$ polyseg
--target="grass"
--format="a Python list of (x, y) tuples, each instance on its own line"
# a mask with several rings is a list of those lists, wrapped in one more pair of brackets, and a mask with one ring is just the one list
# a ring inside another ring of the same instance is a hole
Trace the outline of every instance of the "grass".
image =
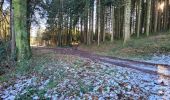
[[(99, 54), (100, 55), (104, 55), (118, 57), (122, 58), (135, 59), (148, 59), (152, 54), (159, 53), (163, 53), (165, 54), (170, 53), (170, 44), (169, 40), (170, 38), (170, 34), (168, 33), (162, 33), (164, 34), (153, 35), (149, 37), (131, 38), (130, 42), (129, 40), (125, 45), (123, 45), (123, 41), (119, 40), (115, 41), (112, 43), (109, 42), (101, 43), (100, 47), (95, 44), (88, 46), (82, 45), (81, 44), (80, 49), (88, 51)], [(44, 71), (44, 67), (49, 65), (52, 66), (51, 63), (57, 63), (58, 59), (53, 59), (55, 55), (54, 56), (54, 52), (50, 51), (42, 51), (36, 50), (38, 51), (33, 51), (33, 56), (30, 60), (17, 63), (17, 67), (12, 68), (8, 70), (8, 72), (0, 76), (0, 83), (7, 82), (7, 81), (15, 79), (17, 77), (23, 76), (32, 75), (32, 73), (42, 74)], [(84, 62), (80, 60), (76, 60), (73, 67), (78, 68), (84, 64)], [(62, 57), (67, 59), (59, 59), (62, 60), (64, 62), (68, 62), (68, 63), (72, 62), (72, 59), (66, 56), (64, 56)], [(62, 79), (63, 75), (63, 71), (58, 70), (58, 72), (61, 74), (57, 75), (56, 75), (58, 79)], [(54, 87), (52, 83), (50, 87)], [(49, 74), (53, 72), (51, 71), (50, 71)]]
[[(37, 97), (38, 96), (40, 100), (44, 100), (45, 99), (44, 96), (45, 92), (46, 94), (46, 90), (39, 90), (34, 87), (29, 87), (28, 89), (27, 87), (27, 92), (25, 94), (19, 95), (18, 96), (17, 98), (16, 96), (16, 100), (32, 100), (32, 95), (35, 95), (35, 93)], [(45, 98), (47, 99), (45, 100), (50, 100), (50, 97), (49, 99)]]
[[(30, 60), (19, 62), (18, 62), (16, 67), (12, 70), (1, 76), (0, 77), (0, 83), (3, 83), (1, 85), (5, 82), (9, 86), (14, 84), (15, 80), (23, 76), (25, 76), (28, 78), (32, 76), (36, 76), (38, 77), (37, 81), (38, 83), (42, 81), (43, 80), (49, 79), (49, 84), (48, 82), (46, 87), (45, 85), (45, 88), (52, 89), (58, 85), (60, 83), (64, 81), (63, 79), (65, 79), (75, 75), (75, 73), (73, 73), (64, 67), (70, 67), (76, 70), (80, 68), (85, 63), (84, 60), (80, 59), (78, 58), (80, 57), (75, 58), (75, 56), (63, 55), (59, 54), (49, 51), (33, 50), (33, 56)], [(33, 95), (33, 92), (41, 96), (39, 96), (40, 98), (43, 94), (33, 87), (34, 88), (28, 88), (28, 92), (26, 94), (20, 95), (18, 96), (18, 100), (21, 98), (19, 97), (24, 98), (29, 97), (29, 95)], [(86, 92), (87, 90), (86, 86), (83, 85), (83, 83), (79, 82), (78, 83), (82, 92)], [(77, 90), (73, 90), (71, 91), (77, 92)], [(71, 92), (67, 92), (71, 94), (73, 93)], [(72, 71), (74, 72), (74, 70)], [(77, 80), (76, 78), (75, 80)]]
[(46, 54), (40, 55), (36, 55), (36, 52), (30, 60), (25, 60), (21, 62), (17, 62), (16, 67), (14, 67), (7, 70), (9, 71), (6, 71), (6, 73), (2, 75), (0, 75), (0, 86), (1, 84), (1, 83), (6, 82), (11, 84), (13, 83), (13, 79), (14, 81), (17, 77), (26, 76), (30, 76), (34, 73), (35, 73), (39, 74), (43, 72), (43, 67), (45, 63), (50, 61), (50, 57), (52, 54), (51, 52)]
[(169, 40), (170, 38), (170, 34), (168, 33), (161, 33), (163, 34), (153, 35), (149, 37), (133, 38), (125, 44), (123, 46), (123, 41), (119, 40), (112, 42), (114, 43), (107, 42), (103, 43), (102, 42), (100, 46), (96, 46), (96, 44), (94, 44), (90, 46), (87, 46), (83, 45), (79, 47), (81, 48), (79, 49), (88, 51), (101, 55), (112, 56), (116, 57), (132, 59), (147, 59), (152, 55), (156, 53), (157, 54), (165, 54), (170, 53), (170, 44)]

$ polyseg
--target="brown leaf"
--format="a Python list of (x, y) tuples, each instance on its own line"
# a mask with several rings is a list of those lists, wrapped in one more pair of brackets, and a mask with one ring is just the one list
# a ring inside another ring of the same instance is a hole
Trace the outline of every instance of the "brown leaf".
[(93, 95), (92, 98), (92, 100), (98, 100), (99, 98), (98, 97)]
[(101, 93), (103, 92), (103, 87), (102, 86), (98, 88), (98, 92)]

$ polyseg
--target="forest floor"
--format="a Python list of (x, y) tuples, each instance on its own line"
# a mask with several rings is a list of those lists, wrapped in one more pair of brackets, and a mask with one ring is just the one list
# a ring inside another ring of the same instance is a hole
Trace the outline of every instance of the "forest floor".
[(65, 99), (66, 100), (74, 99), (81, 100), (83, 99), (88, 100), (102, 100), (106, 99), (117, 100), (132, 99), (139, 100), (137, 99), (144, 100), (163, 100), (161, 99), (170, 100), (170, 78), (157, 74), (148, 73), (136, 70), (132, 68), (117, 66), (113, 64), (100, 60), (94, 58), (97, 57), (92, 55), (87, 52), (82, 52), (78, 50), (64, 49), (56, 49), (34, 48), (33, 51), (33, 57), (28, 61), (18, 63), (18, 67), (15, 69), (11, 69), (11, 72), (6, 74), (7, 75), (0, 76), (0, 98), (6, 100), (20, 99), (25, 100), (31, 100), (29, 99), (38, 100), (46, 99), (53, 100), (57, 100), (57, 99), (61, 100)]

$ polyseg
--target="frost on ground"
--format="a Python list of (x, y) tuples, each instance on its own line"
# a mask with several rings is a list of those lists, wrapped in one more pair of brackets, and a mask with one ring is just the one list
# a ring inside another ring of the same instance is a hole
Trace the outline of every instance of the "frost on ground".
[(155, 63), (162, 64), (166, 64), (170, 65), (170, 55), (155, 55), (151, 57), (151, 58), (145, 61)]
[[(72, 56), (55, 54), (56, 55), (52, 54), (48, 59), (51, 61), (45, 62), (42, 66), (38, 66), (33, 69), (35, 72), (28, 76), (23, 76), (17, 79), (14, 84), (0, 90), (0, 98), (6, 100), (21, 99), (26, 100), (24, 99), (42, 100), (40, 99), (61, 100), (80, 100), (84, 99), (88, 100), (102, 100), (106, 99), (117, 100), (131, 99), (140, 100), (170, 100), (170, 80), (160, 76), (151, 75), (134, 70), (108, 64), (96, 61), (96, 62), (92, 61), (88, 59)], [(34, 69), (39, 69), (35, 71)]]

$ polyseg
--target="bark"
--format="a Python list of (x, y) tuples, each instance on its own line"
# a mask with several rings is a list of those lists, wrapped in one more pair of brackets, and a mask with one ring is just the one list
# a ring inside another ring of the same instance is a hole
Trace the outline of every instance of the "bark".
[(112, 28), (111, 41), (112, 43), (114, 40), (115, 28), (115, 18), (114, 9), (114, 5), (112, 8)]
[(168, 31), (170, 22), (168, 21), (170, 21), (169, 18), (170, 10), (169, 12), (170, 7), (170, 5), (169, 7), (170, 1), (168, 0), (167, 1), (167, 5), (168, 3), (167, 8), (167, 22), (166, 20), (167, 24), (167, 29)]
[(126, 43), (130, 38), (130, 24), (131, 10), (131, 0), (127, 0), (126, 3), (124, 15), (124, 43)]
[(104, 26), (105, 28), (104, 21), (104, 16), (105, 18), (104, 13), (104, 4), (103, 6), (102, 1), (100, 1), (100, 13), (99, 11), (100, 15), (100, 39), (104, 42), (103, 38), (102, 38), (104, 35)]
[(93, 31), (94, 27), (94, 14), (93, 16), (94, 12), (94, 8), (93, 6), (91, 13), (92, 14), (91, 19), (91, 29), (92, 27), (91, 32), (91, 42), (93, 43), (94, 29)]
[(150, 25), (151, 21), (150, 22), (151, 16), (151, 0), (147, 0), (147, 17), (146, 21), (147, 19), (146, 26), (146, 35), (149, 36), (150, 29)]
[(2, 20), (3, 14), (2, 10), (3, 4), (4, 1), (2, 0), (2, 3), (0, 5), (0, 42), (2, 38), (3, 41), (3, 36), (2, 27), (3, 25), (2, 24), (3, 18)]
[(86, 40), (86, 44), (89, 45), (91, 44), (90, 41), (91, 40), (90, 35), (91, 37), (90, 32), (90, 19), (91, 13), (90, 15), (90, 10), (88, 2), (86, 2), (85, 11), (85, 17), (86, 15), (85, 20), (85, 28), (86, 38), (87, 36)]
[(138, 9), (137, 22), (137, 37), (139, 38), (141, 26), (141, 2), (143, 1), (139, 0), (138, 3)]
[(63, 21), (62, 8), (63, 7), (62, 4), (63, 3), (62, 0), (59, 0), (60, 5), (59, 16), (59, 29), (58, 33), (59, 37), (58, 35), (58, 42), (59, 40), (58, 46), (62, 46), (62, 25)]
[(100, 29), (101, 31), (100, 26), (100, 21), (101, 23), (100, 18), (100, 13), (101, 9), (100, 6), (101, 8), (100, 4), (100, 0), (97, 0), (97, 13), (98, 25), (97, 23), (98, 31), (98, 37), (97, 35), (98, 39), (98, 42), (97, 43), (99, 47), (100, 43)]
[(20, 60), (29, 59), (31, 56), (31, 51), (29, 49), (30, 47), (28, 41), (29, 36), (28, 38), (27, 23), (27, 0), (13, 0), (14, 8), (14, 27), (16, 35), (16, 43), (17, 53), (17, 57), (20, 62)]
[(0, 41), (3, 40), (3, 36), (2, 27), (3, 26), (2, 23), (2, 10), (1, 9), (3, 8), (0, 8)]
[(168, 23), (167, 18), (167, 12), (168, 4), (168, 0), (163, 1), (165, 2), (164, 13), (164, 30), (168, 29), (167, 28), (167, 21)]
[(111, 42), (113, 38), (112, 29), (112, 6), (110, 4), (109, 9), (109, 13), (110, 11), (109, 17), (110, 21), (109, 22), (109, 33), (111, 36)]
[(11, 41), (11, 57), (12, 59), (16, 58), (16, 43), (15, 38), (14, 25), (14, 21), (13, 17), (14, 19), (14, 13), (13, 12), (14, 8), (13, 10), (12, 0), (10, 2), (10, 27)]
[(158, 0), (155, 0), (155, 14), (154, 27), (154, 32), (157, 32), (158, 20)]
[(105, 15), (106, 8), (104, 6), (104, 10), (103, 15), (104, 15), (103, 22), (104, 26), (103, 24), (103, 42), (105, 42), (106, 35), (105, 28), (106, 26), (107, 28), (107, 24), (105, 27), (106, 22), (105, 24), (106, 17), (106, 13)]
[(89, 20), (90, 20), (89, 25), (89, 30), (90, 34), (89, 39), (90, 37), (89, 41), (89, 44), (91, 44), (93, 40), (93, 8), (90, 9), (90, 13)]
[(83, 36), (83, 19), (81, 17), (80, 26), (81, 26), (80, 29), (81, 30), (80, 33), (80, 40), (83, 44), (84, 41)]
[(87, 44), (88, 44), (88, 20), (87, 15), (85, 15), (86, 17), (84, 19), (84, 43)]

